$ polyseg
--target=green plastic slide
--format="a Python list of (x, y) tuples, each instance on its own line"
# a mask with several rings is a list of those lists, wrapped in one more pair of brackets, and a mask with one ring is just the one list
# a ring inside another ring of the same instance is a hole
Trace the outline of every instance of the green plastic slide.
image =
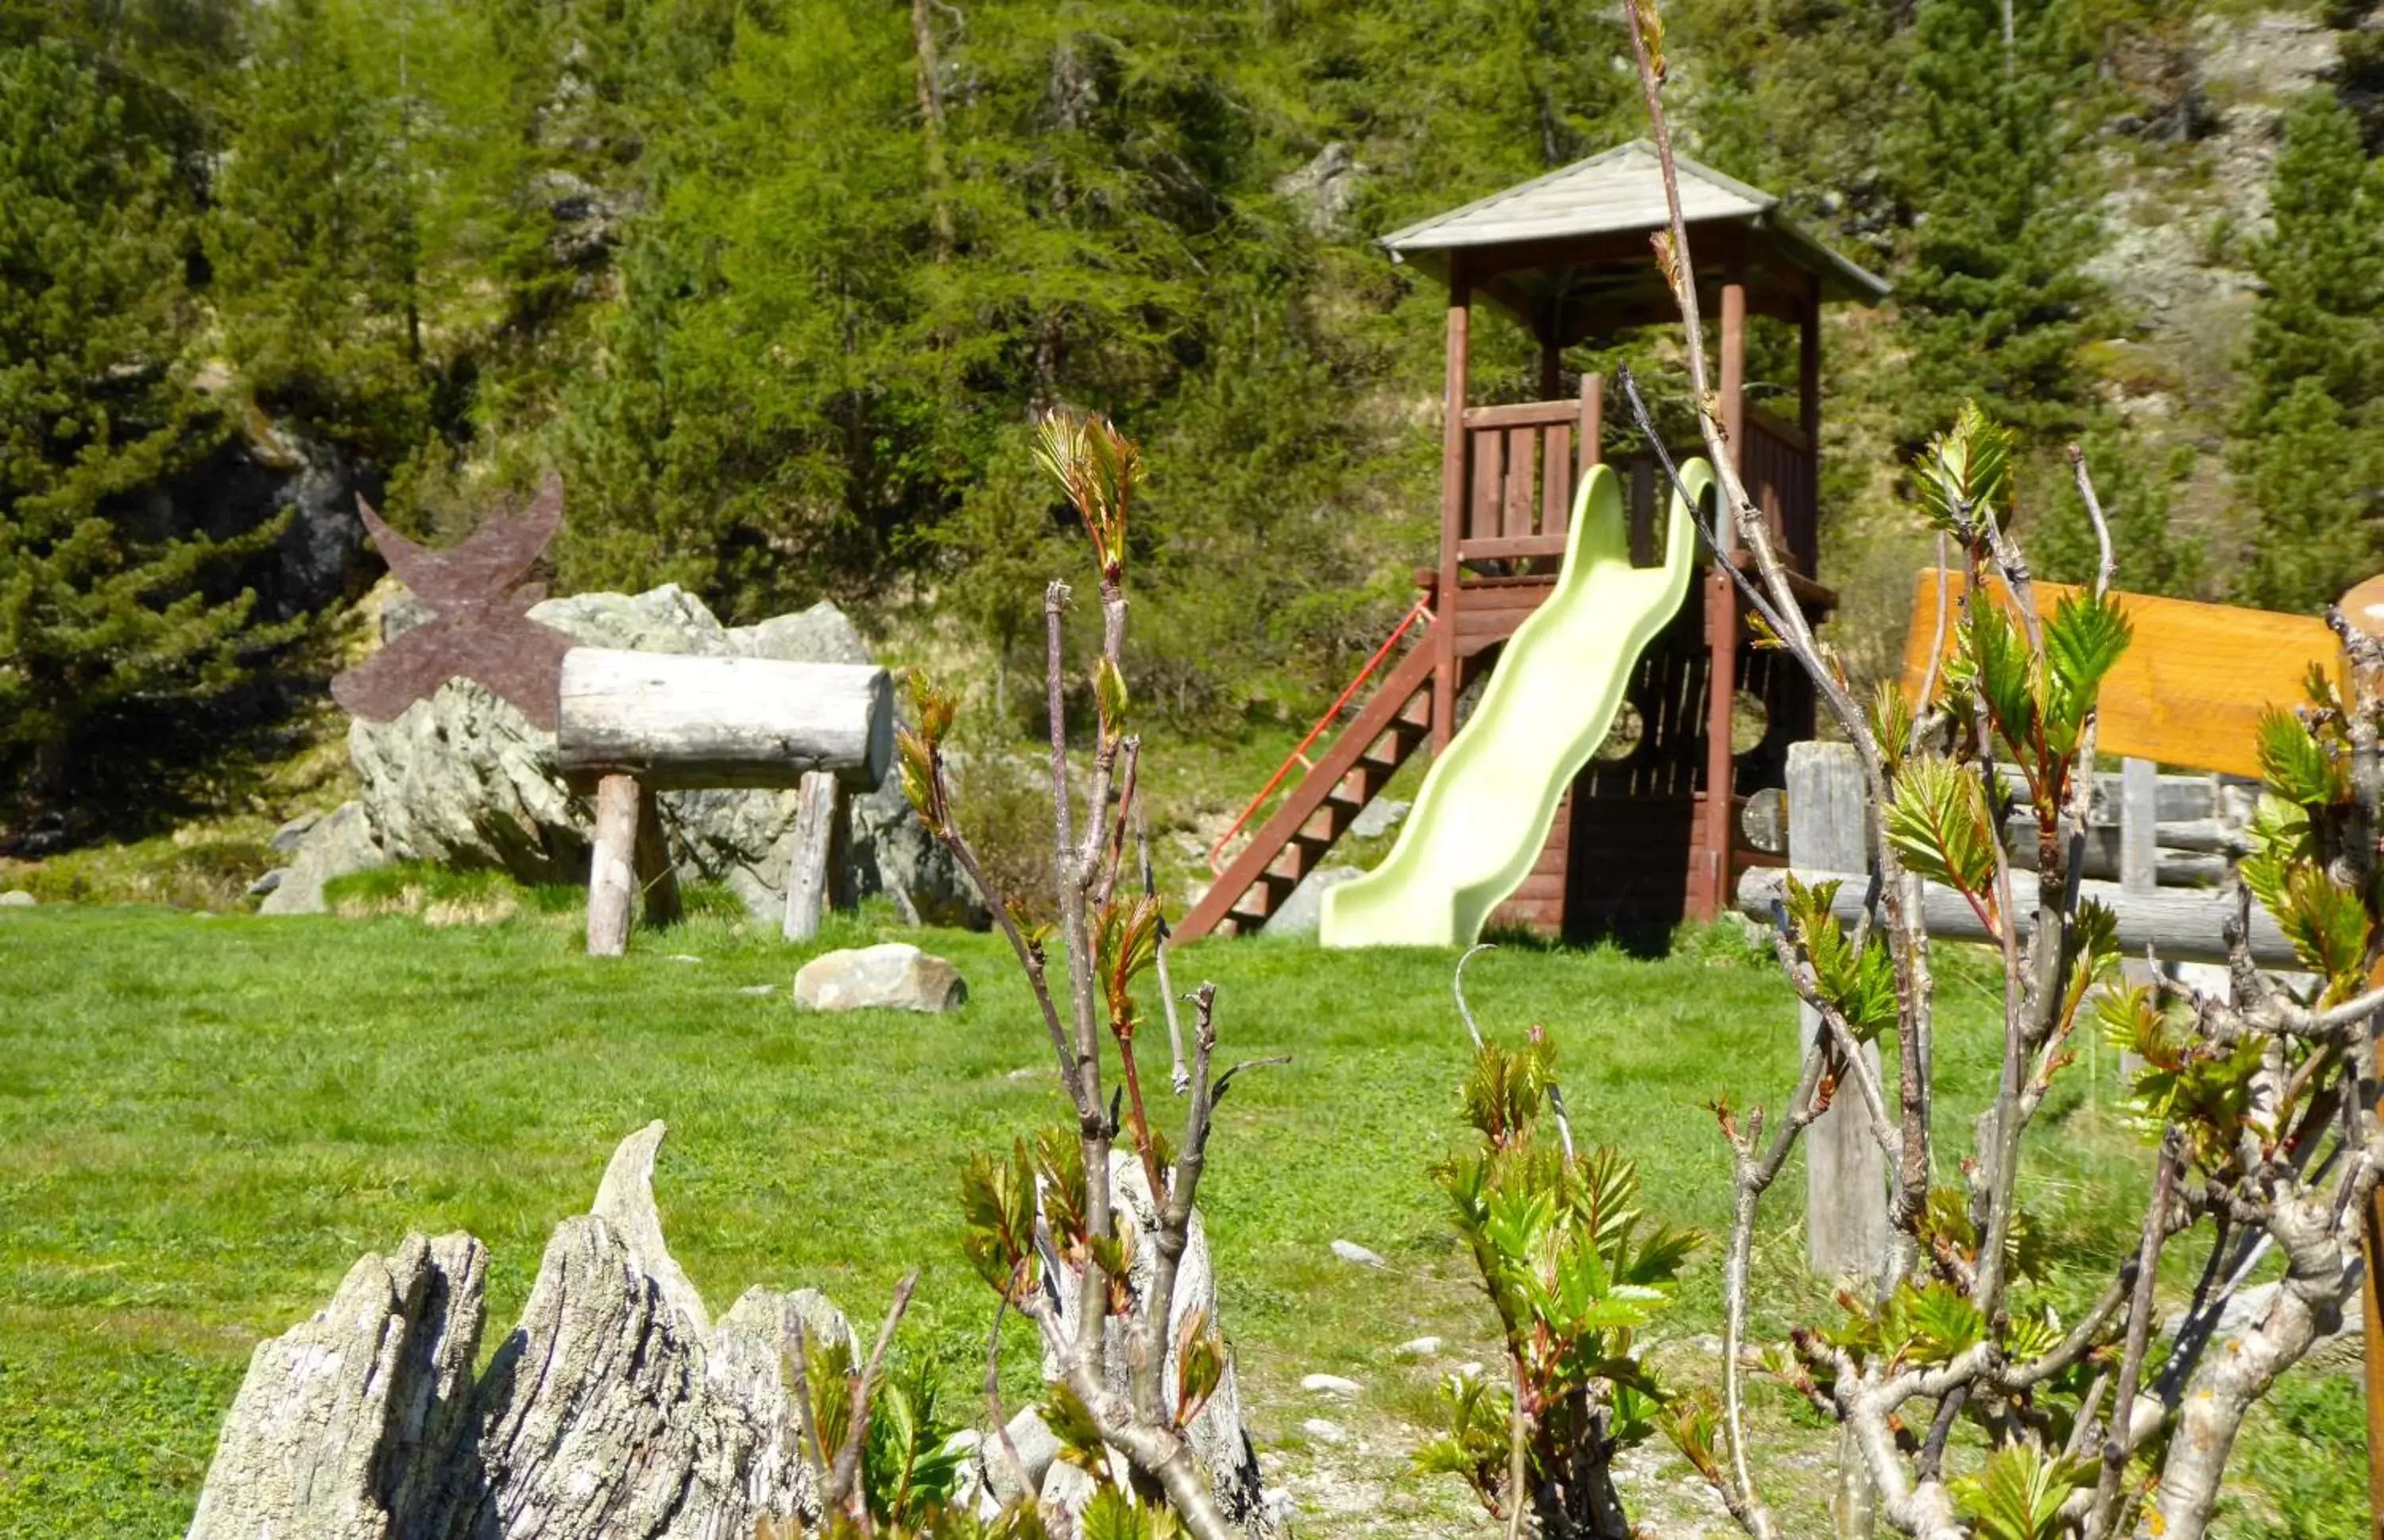
[[(1642, 652), (1678, 612), (1699, 558), (1689, 506), (1676, 494), (1669, 499), (1663, 565), (1640, 570), (1631, 565), (1621, 485), (1608, 466), (1595, 466), (1577, 494), (1564, 565), (1552, 594), (1511, 636), (1470, 719), (1431, 767), (1394, 850), (1376, 869), (1324, 893), (1320, 938), (1328, 948), (1403, 945), (1446, 947), (1473, 942), (1491, 911), (1522, 882), (1543, 848), (1561, 796), (1611, 728), (1628, 679)], [(1700, 499), (1714, 480), (1707, 462), (1697, 458), (1682, 466), (1682, 483)]]

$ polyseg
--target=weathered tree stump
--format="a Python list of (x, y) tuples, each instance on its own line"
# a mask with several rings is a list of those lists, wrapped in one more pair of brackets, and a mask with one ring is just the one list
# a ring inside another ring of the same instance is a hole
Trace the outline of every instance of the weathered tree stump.
[[(665, 1246), (651, 1183), (664, 1125), (654, 1122), (617, 1147), (590, 1213), (564, 1221), (552, 1236), (521, 1321), (474, 1378), (485, 1316), (486, 1250), (471, 1236), (408, 1236), (393, 1255), (361, 1258), (323, 1311), (258, 1348), (224, 1426), (188, 1536), (202, 1540), (750, 1540), (765, 1521), (776, 1533), (819, 1522), (822, 1482), (805, 1455), (788, 1375), (799, 1323), (811, 1352), (838, 1340), (863, 1356), (844, 1316), (817, 1291), (750, 1289), (717, 1323)], [(1262, 1495), (1231, 1372), (1187, 1432), (1226, 1511), (1253, 1540), (1279, 1534), (1279, 1514)], [(1144, 1287), (1154, 1250), (1148, 1191), (1131, 1160), (1121, 1155), (1113, 1180), (1120, 1206), (1145, 1232), (1134, 1282)], [(1216, 1307), (1205, 1241), (1196, 1218), (1178, 1284), (1176, 1317)], [(1047, 1441), (1027, 1457), (1048, 1467), (1057, 1447)], [(980, 1510), (996, 1501), (980, 1478)]]
[(851, 1335), (842, 1316), (818, 1293), (751, 1290), (717, 1326), (664, 1245), (650, 1179), (664, 1129), (658, 1122), (623, 1142), (590, 1213), (565, 1221), (553, 1235), (522, 1319), (476, 1381), (473, 1374), (484, 1317), (485, 1249), (469, 1236), (408, 1236), (393, 1256), (360, 1259), (327, 1309), (258, 1349), (224, 1427), (189, 1534), (192, 1540), (589, 1540), (598, 1537), (747, 1537), (762, 1522), (816, 1521), (820, 1501), (781, 1373), (799, 1319), (814, 1343)]

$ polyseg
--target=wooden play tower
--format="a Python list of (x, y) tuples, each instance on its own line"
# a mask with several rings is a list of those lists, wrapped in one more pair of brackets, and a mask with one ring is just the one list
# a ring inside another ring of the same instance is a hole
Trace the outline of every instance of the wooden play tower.
[[(1599, 374), (1583, 374), (1570, 394), (1563, 351), (1678, 319), (1647, 240), (1668, 218), (1658, 158), (1640, 140), (1407, 228), (1384, 239), (1390, 255), (1447, 283), (1447, 309), (1438, 564), (1419, 573), (1419, 605), (1235, 828), (1265, 819), (1231, 860), (1220, 841), (1217, 880), (1174, 931), (1179, 939), (1260, 927), (1414, 751), (1444, 747), (1459, 727), (1466, 693), (1556, 582), (1576, 484), (1593, 465), (1610, 463), (1628, 489), (1634, 562), (1654, 563), (1659, 487), (1652, 454), (1608, 453), (1615, 424)], [(1741, 829), (1747, 797), (1783, 783), (1787, 744), (1812, 736), (1814, 703), (1808, 682), (1774, 654), (1754, 649), (1732, 584), (1709, 566), (1673, 623), (1635, 665), (1616, 737), (1571, 784), (1537, 863), (1493, 920), (1572, 939), (1665, 932), (1684, 917), (1711, 918), (1729, 905), (1738, 871), (1779, 858), (1754, 849)], [(1704, 313), (1719, 321), (1716, 379), (1736, 465), (1817, 619), (1832, 599), (1817, 581), (1820, 307), (1837, 300), (1876, 303), (1887, 286), (1787, 222), (1775, 197), (1681, 157), (1677, 175)], [(1538, 402), (1476, 405), (1469, 355), (1475, 303), (1484, 301), (1526, 327), (1538, 346)], [(1750, 381), (1748, 337), (1752, 317), (1773, 317), (1794, 333), (1793, 381)], [(1776, 414), (1758, 396), (1794, 401), (1794, 416)], [(1292, 789), (1265, 812), (1282, 782)]]

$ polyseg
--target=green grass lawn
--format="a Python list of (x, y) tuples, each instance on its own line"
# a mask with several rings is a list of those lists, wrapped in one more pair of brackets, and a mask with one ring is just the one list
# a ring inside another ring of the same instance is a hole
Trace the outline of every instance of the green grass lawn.
[[(625, 960), (580, 956), (575, 918), (530, 907), (504, 924), (432, 927), (415, 918), (255, 920), (130, 908), (0, 910), (0, 1536), (171, 1535), (182, 1529), (250, 1348), (319, 1306), (358, 1253), (391, 1248), (407, 1230), (470, 1229), (491, 1246), (492, 1339), (520, 1306), (553, 1224), (587, 1205), (612, 1145), (652, 1117), (671, 1124), (656, 1183), (673, 1249), (715, 1306), (751, 1284), (822, 1285), (857, 1316), (873, 1317), (907, 1267), (925, 1270), (903, 1349), (976, 1373), (992, 1300), (959, 1255), (955, 1193), (965, 1154), (1056, 1119), (1062, 1107), (1029, 998), (996, 938), (950, 932), (919, 938), (962, 966), (973, 999), (950, 1017), (798, 1015), (784, 989), (802, 955), (758, 928), (716, 916), (638, 938)], [(1303, 1421), (1336, 1417), (1364, 1435), (1336, 1459), (1371, 1497), (1354, 1517), (1312, 1505), (1307, 1534), (1457, 1533), (1472, 1521), (1461, 1493), (1403, 1473), (1434, 1370), (1396, 1361), (1392, 1345), (1431, 1332), (1456, 1356), (1486, 1357), (1486, 1332), (1426, 1168), (1455, 1138), (1454, 1084), (1466, 1060), (1443, 953), (1339, 954), (1268, 941), (1207, 943), (1178, 958), (1178, 980), (1216, 979), (1225, 1056), (1293, 1055), (1291, 1065), (1242, 1076), (1222, 1111), (1203, 1199), (1260, 1448), (1284, 1471), (1315, 1467)], [(1793, 1011), (1770, 963), (1720, 931), (1691, 934), (1658, 962), (1606, 951), (1502, 950), (1471, 965), (1468, 992), (1485, 1028), (1512, 1036), (1542, 1021), (1559, 1042), (1577, 1127), (1640, 1158), (1650, 1207), (1710, 1228), (1723, 1220), (1724, 1155), (1703, 1102), (1777, 1099), (1794, 1067)], [(2034, 1213), (2078, 1279), (2099, 1279), (2124, 1248), (2148, 1162), (2137, 1137), (2070, 1088), (2031, 1175)], [(2319, 1535), (2341, 1493), (2289, 1453), (2358, 1434), (2339, 1382), (2306, 1391), (2253, 1452), (2279, 1471), (2236, 1533)], [(1996, 1048), (1988, 993), (1962, 959), (1946, 958), (1941, 1072), (1949, 1140), (1981, 1103)], [(1794, 1175), (1759, 1237), (1760, 1327), (1819, 1308), (1823, 1294), (1802, 1277)], [(1666, 1335), (1684, 1343), (1716, 1329), (1715, 1254), (1702, 1253)], [(1776, 1397), (1761, 1411), (1792, 1465), (1827, 1439)], [(1317, 1405), (1298, 1381), (1323, 1370), (1367, 1385), (1357, 1408)], [(1772, 1493), (1809, 1533), (1824, 1482), (1807, 1475)], [(1351, 1267), (1327, 1249), (1340, 1236), (1384, 1254), (1387, 1272)], [(818, 948), (876, 939), (873, 923), (838, 920)]]

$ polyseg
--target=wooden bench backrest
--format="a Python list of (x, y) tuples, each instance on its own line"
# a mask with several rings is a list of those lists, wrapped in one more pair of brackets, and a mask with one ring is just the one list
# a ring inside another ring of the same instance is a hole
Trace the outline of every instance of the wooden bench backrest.
[[(2134, 628), (2133, 640), (2101, 691), (2096, 746), (2104, 753), (2147, 759), (2175, 766), (2256, 777), (2255, 725), (2268, 706), (2293, 707), (2306, 699), (2303, 682), (2313, 662), (2341, 679), (2341, 645), (2324, 622), (2314, 617), (2130, 593), (2117, 595)], [(1945, 652), (1950, 654), (1966, 575), (1930, 568), (1918, 575), (1901, 679), (1907, 700), (1916, 700), (1926, 677), (1937, 617), (1940, 578), (1948, 584)], [(2048, 615), (2074, 587), (2038, 581), (2033, 586), (2040, 613)], [(1989, 585), (1999, 602), (2017, 615), (2017, 603), (1998, 579)]]

